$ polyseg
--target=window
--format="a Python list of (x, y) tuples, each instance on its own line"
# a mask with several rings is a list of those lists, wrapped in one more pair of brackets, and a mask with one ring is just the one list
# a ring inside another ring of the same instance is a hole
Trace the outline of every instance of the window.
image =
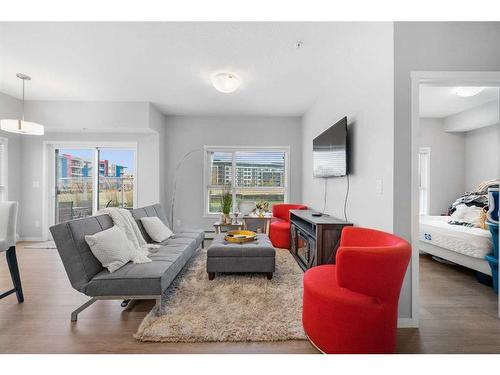
[(206, 147), (205, 179), (206, 183), (205, 198), (205, 214), (218, 214), (221, 210), (221, 195), (224, 189), (230, 189), (233, 199), (233, 210), (239, 210), (239, 202), (244, 201), (255, 201), (264, 200), (269, 202), (271, 208), (273, 204), (287, 202), (288, 196), (288, 148), (240, 148)]
[(7, 152), (7, 138), (0, 138), (0, 201), (8, 200), (7, 191), (7, 180), (8, 175)]
[(430, 215), (430, 205), (430, 148), (422, 147), (419, 151), (419, 211), (420, 215)]
[(61, 147), (54, 146), (55, 164), (55, 200), (54, 205), (55, 223), (93, 215), (99, 210), (109, 207), (134, 208), (136, 200), (136, 193), (135, 186), (136, 182), (135, 159), (136, 153), (135, 149), (116, 147), (96, 147), (81, 145), (76, 145), (72, 147), (68, 145)]

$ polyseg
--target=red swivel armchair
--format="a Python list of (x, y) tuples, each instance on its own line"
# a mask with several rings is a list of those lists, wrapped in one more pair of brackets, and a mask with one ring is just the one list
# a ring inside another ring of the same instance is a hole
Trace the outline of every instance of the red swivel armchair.
[(290, 215), (289, 211), (296, 209), (307, 209), (307, 206), (295, 204), (276, 204), (272, 206), (272, 211), (274, 219), (270, 224), (269, 232), (269, 236), (274, 247), (286, 249), (290, 249)]
[(306, 333), (313, 344), (324, 353), (346, 353), (357, 354), (380, 353), (394, 353), (396, 346), (397, 314), (399, 296), (403, 280), (411, 255), (410, 245), (404, 240), (394, 235), (380, 231), (357, 227), (345, 227), (342, 232), (340, 243), (336, 258), (336, 265), (323, 265), (309, 269), (304, 276), (303, 313), (303, 325)]

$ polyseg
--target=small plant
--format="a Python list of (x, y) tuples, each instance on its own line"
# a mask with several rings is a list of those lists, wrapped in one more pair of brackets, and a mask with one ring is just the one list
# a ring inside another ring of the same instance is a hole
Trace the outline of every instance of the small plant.
[(263, 216), (269, 209), (269, 202), (267, 201), (261, 200), (257, 202), (256, 203), (255, 207), (252, 212), (252, 213), (256, 214), (259, 216)]
[(232, 205), (232, 201), (231, 186), (229, 186), (226, 190), (226, 185), (224, 185), (223, 188), (221, 198), (221, 205), (223, 214), (228, 215), (231, 211)]

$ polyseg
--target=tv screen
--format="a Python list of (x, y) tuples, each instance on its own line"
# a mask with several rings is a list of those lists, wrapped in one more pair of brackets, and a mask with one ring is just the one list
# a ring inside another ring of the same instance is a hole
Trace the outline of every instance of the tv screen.
[(313, 173), (314, 177), (333, 177), (344, 176), (348, 173), (347, 168), (347, 117), (345, 117), (339, 121), (314, 139), (313, 142)]

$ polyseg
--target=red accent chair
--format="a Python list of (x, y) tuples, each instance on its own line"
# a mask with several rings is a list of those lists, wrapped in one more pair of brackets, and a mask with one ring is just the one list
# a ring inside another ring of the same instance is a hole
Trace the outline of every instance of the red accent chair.
[(272, 213), (274, 218), (272, 222), (270, 223), (269, 236), (274, 247), (288, 249), (290, 249), (290, 216), (289, 211), (295, 209), (307, 209), (307, 206), (296, 204), (275, 204), (272, 208)]
[(396, 346), (397, 312), (401, 286), (411, 255), (411, 248), (407, 241), (388, 233), (371, 229), (356, 227), (345, 227), (342, 232), (340, 243), (336, 258), (336, 265), (325, 265), (314, 267), (306, 271), (304, 278), (303, 309), (303, 325), (306, 333), (313, 344), (324, 353), (344, 353), (357, 354), (380, 353), (394, 353)]

